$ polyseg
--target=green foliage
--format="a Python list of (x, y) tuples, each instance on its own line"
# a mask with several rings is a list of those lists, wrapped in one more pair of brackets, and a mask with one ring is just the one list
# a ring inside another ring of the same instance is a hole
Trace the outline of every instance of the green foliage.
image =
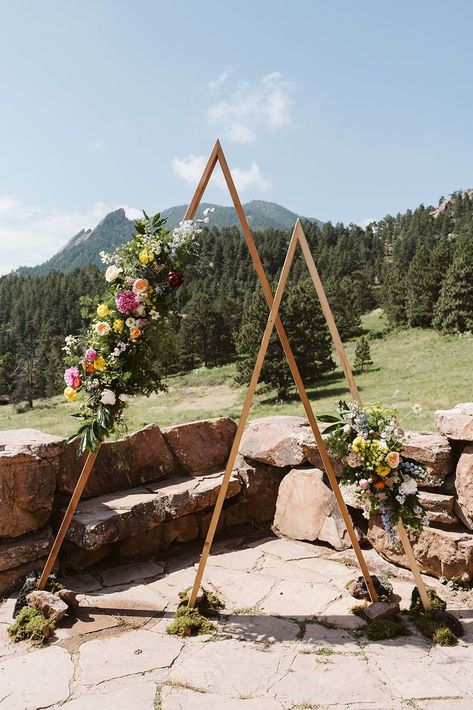
[(180, 602), (176, 611), (175, 618), (166, 629), (167, 633), (172, 635), (187, 636), (191, 635), (208, 634), (216, 631), (216, 626), (208, 619), (219, 617), (220, 610), (224, 607), (224, 603), (217, 594), (208, 589), (204, 589), (194, 608), (188, 607), (189, 596), (190, 588), (179, 593)]
[(387, 618), (368, 620), (367, 626), (362, 629), (364, 635), (370, 640), (375, 641), (410, 635), (410, 632), (399, 617), (387, 617)]
[(456, 255), (447, 272), (434, 313), (433, 325), (441, 332), (446, 333), (473, 331), (473, 250), (471, 244), (465, 244)]
[[(281, 316), (302, 377), (306, 384), (312, 384), (320, 380), (324, 374), (335, 368), (331, 355), (331, 338), (311, 281), (305, 279), (295, 284), (289, 282), (280, 310)], [(242, 322), (237, 338), (237, 352), (243, 357), (238, 364), (238, 382), (249, 382), (268, 317), (268, 309), (261, 291), (256, 291), (245, 304)], [(280, 400), (287, 400), (293, 381), (288, 364), (277, 335), (273, 333), (262, 369), (260, 381), (275, 389)]]
[(357, 342), (355, 349), (355, 357), (354, 368), (363, 372), (368, 366), (373, 364), (371, 359), (371, 355), (369, 343), (366, 337), (362, 336)]
[(29, 640), (35, 645), (41, 646), (47, 643), (54, 631), (55, 627), (54, 623), (46, 618), (38, 611), (28, 606), (24, 606), (21, 610), (13, 623), (7, 629), (9, 635), (13, 642), (18, 642), (22, 640)]

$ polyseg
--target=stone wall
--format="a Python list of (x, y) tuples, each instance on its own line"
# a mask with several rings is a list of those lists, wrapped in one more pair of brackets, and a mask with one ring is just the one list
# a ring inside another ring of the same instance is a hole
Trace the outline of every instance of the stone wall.
[[(161, 429), (153, 424), (113, 444), (104, 444), (63, 548), (60, 562), (81, 569), (109, 556), (124, 558), (153, 554), (176, 543), (186, 543), (205, 536), (237, 425), (227, 417)], [(252, 421), (244, 435), (219, 527), (274, 521), (275, 532), (299, 539), (318, 540), (339, 549), (347, 548), (349, 542), (308, 423), (300, 417), (275, 417)], [(26, 570), (42, 567), (65, 507), (84, 462), (76, 459), (74, 443), (66, 445), (63, 439), (29, 429), (0, 432), (0, 597), (22, 582)], [(409, 432), (405, 453), (427, 465), (436, 483), (421, 493), (431, 524), (414, 543), (414, 551), (425, 573), (466, 581), (473, 578), (473, 493), (469, 492), (473, 476), (473, 404), (465, 404), (436, 414), (437, 433)], [(402, 554), (390, 545), (377, 519), (373, 518), (366, 532), (370, 543), (389, 561), (408, 566)], [(349, 487), (342, 490), (348, 506), (356, 504)], [(340, 462), (334, 462), (336, 471), (340, 472)]]

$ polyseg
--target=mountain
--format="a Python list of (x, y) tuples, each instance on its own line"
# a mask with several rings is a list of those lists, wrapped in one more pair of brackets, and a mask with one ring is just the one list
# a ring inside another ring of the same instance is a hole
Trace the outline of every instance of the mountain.
[[(55, 255), (45, 262), (35, 267), (20, 267), (16, 273), (29, 276), (43, 276), (54, 270), (66, 273), (89, 264), (101, 264), (99, 255), (101, 251), (110, 252), (130, 239), (134, 231), (134, 222), (126, 217), (125, 210), (121, 208), (109, 213), (94, 229), (83, 229), (69, 240)], [(250, 227), (255, 231), (270, 229), (290, 230), (299, 215), (275, 203), (258, 200), (253, 200), (243, 205)], [(222, 228), (240, 225), (234, 208), (208, 203), (202, 203), (197, 212), (196, 218), (201, 219), (205, 208), (212, 206), (215, 210), (211, 216), (208, 226)], [(186, 210), (187, 205), (179, 205), (164, 210), (160, 213), (167, 219), (167, 225), (172, 228), (181, 221)], [(318, 219), (302, 217), (309, 221), (321, 225)]]

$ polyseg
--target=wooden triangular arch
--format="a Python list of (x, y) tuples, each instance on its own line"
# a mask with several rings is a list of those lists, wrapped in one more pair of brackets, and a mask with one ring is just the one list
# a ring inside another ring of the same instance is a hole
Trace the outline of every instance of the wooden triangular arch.
[(377, 595), (348, 510), (341, 493), (331, 460), (320, 431), (292, 350), (279, 314), (279, 307), (297, 243), (300, 243), (338, 354), (353, 398), (359, 399), (358, 391), (334, 320), (312, 257), (300, 220), (296, 222), (278, 287), (274, 299), (270, 284), (265, 272), (224, 154), (219, 141), (217, 140), (186, 213), (184, 219), (193, 219), (212, 174), (218, 161), (228, 188), (266, 300), (270, 311), (269, 318), (246, 397), (219, 493), (215, 506), (189, 601), (189, 606), (195, 606), (196, 601), (222, 509), (231, 475), (251, 406), (271, 334), (276, 329), (297, 389), (321, 456), (323, 464), (346, 526), (355, 553), (372, 601), (377, 601)]

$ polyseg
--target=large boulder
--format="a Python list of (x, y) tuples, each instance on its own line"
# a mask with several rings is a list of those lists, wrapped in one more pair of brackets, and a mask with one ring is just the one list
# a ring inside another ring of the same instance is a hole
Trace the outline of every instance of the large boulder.
[(473, 403), (464, 403), (457, 405), (451, 409), (445, 410), (437, 410), (435, 413), (435, 420), (438, 431), (449, 439), (457, 441), (473, 441)]
[[(178, 465), (159, 427), (153, 423), (118, 441), (104, 443), (100, 449), (91, 474), (81, 498), (90, 498), (125, 489), (131, 488), (166, 477), (177, 475), (179, 471)], [(78, 438), (66, 447), (62, 457), (58, 473), (58, 488), (61, 493), (68, 495), (72, 493), (85, 461), (87, 452), (77, 460)]]
[(21, 429), (0, 432), (0, 537), (18, 537), (28, 532), (37, 530), (45, 525), (50, 517), (56, 485), (56, 477), (64, 442), (62, 438), (54, 436), (32, 429)]
[(236, 502), (232, 502), (226, 510), (226, 525), (232, 525), (253, 522), (273, 521), (279, 489), (281, 481), (287, 472), (287, 468), (283, 469), (256, 462), (250, 463), (242, 460), (237, 467), (237, 474), (242, 484), (242, 492)]
[(430, 523), (437, 524), (452, 525), (460, 523), (454, 511), (455, 503), (453, 495), (435, 493), (421, 490), (419, 493), (420, 502), (425, 507), (427, 517)]
[(350, 545), (348, 533), (333, 493), (323, 481), (323, 472), (315, 467), (308, 469), (294, 469), (289, 472), (282, 481), (279, 490), (273, 528), (275, 532), (292, 539), (313, 541), (318, 540), (326, 542), (338, 550), (347, 549)]
[(458, 515), (468, 528), (473, 530), (473, 446), (466, 446), (463, 451), (459, 459), (456, 470), (455, 481), (456, 496), (455, 509)]
[[(425, 527), (417, 539), (412, 538), (413, 550), (422, 572), (438, 577), (442, 576), (446, 578), (465, 582), (473, 579), (473, 535), (466, 530), (445, 530), (432, 527)], [(378, 516), (373, 516), (370, 520), (368, 534), (368, 538), (372, 545), (386, 560), (402, 567), (409, 568), (409, 563), (401, 545), (393, 544), (386, 534)]]
[(307, 461), (303, 446), (314, 446), (314, 439), (309, 423), (301, 417), (293, 416), (272, 416), (252, 421), (244, 434), (240, 446), (240, 453), (246, 458), (280, 468), (297, 466)]
[(425, 432), (406, 432), (406, 442), (402, 450), (403, 455), (413, 459), (425, 465), (428, 473), (432, 476), (432, 481), (429, 482), (429, 487), (436, 487), (442, 485), (445, 477), (451, 472), (453, 463), (452, 460), (452, 450), (447, 438), (441, 434)]
[(230, 418), (225, 417), (208, 420), (188, 423), (174, 426), (163, 429), (165, 439), (183, 472), (194, 475), (199, 475), (205, 471), (224, 467), (228, 459), (236, 431), (238, 425)]

